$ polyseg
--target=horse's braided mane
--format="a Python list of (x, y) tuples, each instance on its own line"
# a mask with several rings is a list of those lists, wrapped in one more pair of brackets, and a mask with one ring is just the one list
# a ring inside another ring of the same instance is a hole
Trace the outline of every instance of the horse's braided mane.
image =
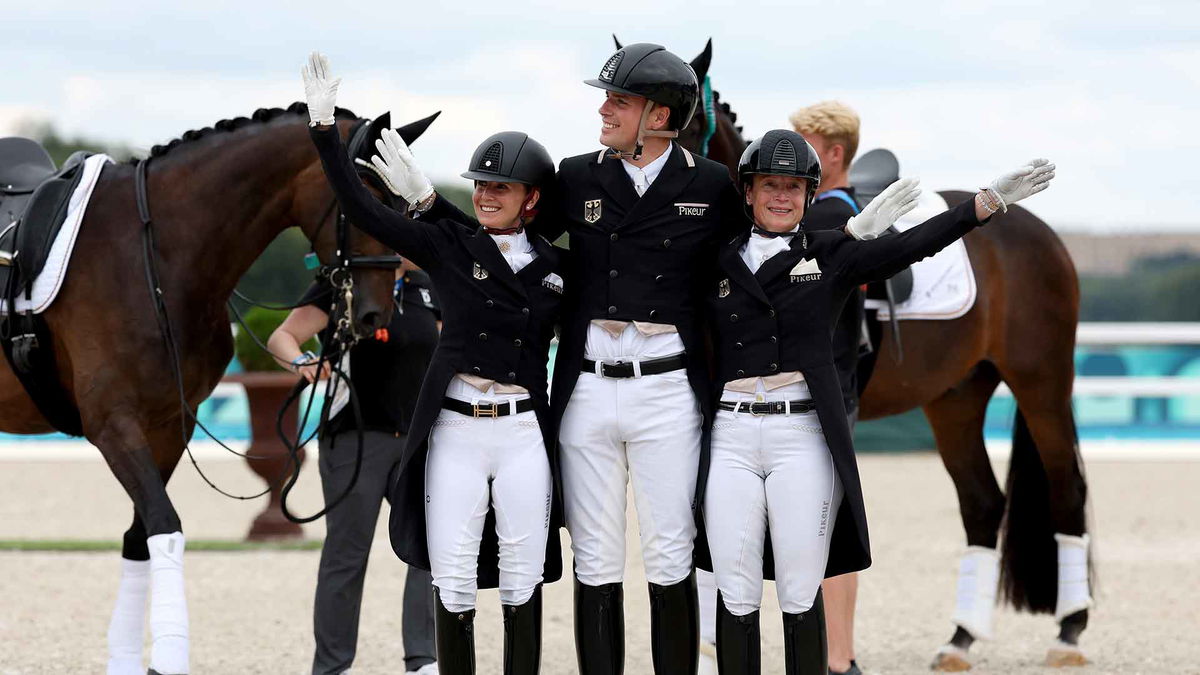
[[(269, 122), (285, 115), (296, 115), (307, 114), (307, 105), (303, 102), (294, 102), (286, 108), (261, 108), (257, 110), (249, 117), (241, 117), (220, 120), (212, 126), (196, 130), (190, 130), (164, 145), (156, 145), (151, 148), (150, 154), (151, 158), (161, 157), (177, 147), (191, 141), (207, 137), (217, 133), (235, 131), (249, 125)], [(342, 119), (358, 119), (352, 111), (341, 108), (335, 108), (335, 117)], [(131, 163), (136, 163), (137, 159), (130, 159)]]
[(743, 131), (743, 127), (736, 124), (737, 118), (737, 113), (733, 111), (727, 102), (722, 102), (718, 91), (713, 90), (713, 95), (714, 103), (718, 105), (722, 111), (726, 114), (734, 125), (740, 135)]

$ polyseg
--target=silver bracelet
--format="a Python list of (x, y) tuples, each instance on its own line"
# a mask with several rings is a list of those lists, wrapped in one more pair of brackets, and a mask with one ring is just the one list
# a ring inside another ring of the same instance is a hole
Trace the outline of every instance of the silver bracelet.
[(979, 194), (983, 196), (983, 207), (992, 214), (998, 212), (1007, 212), (1006, 205), (993, 188), (989, 187), (981, 187)]

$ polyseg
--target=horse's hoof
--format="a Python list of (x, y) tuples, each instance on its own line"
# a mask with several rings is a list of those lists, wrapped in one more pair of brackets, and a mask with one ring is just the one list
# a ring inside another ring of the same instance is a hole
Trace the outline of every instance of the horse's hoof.
[(1089, 661), (1078, 646), (1060, 642), (1058, 642), (1048, 650), (1046, 657), (1045, 664), (1051, 667), (1075, 667), (1087, 665)]
[(968, 671), (973, 667), (968, 659), (966, 650), (947, 644), (939, 649), (931, 665), (932, 670), (940, 672), (963, 672)]

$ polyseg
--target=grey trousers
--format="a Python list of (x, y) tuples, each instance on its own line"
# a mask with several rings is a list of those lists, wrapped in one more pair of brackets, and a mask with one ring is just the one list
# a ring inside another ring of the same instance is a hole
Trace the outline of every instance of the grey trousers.
[[(381, 503), (385, 497), (388, 478), (395, 463), (400, 459), (406, 439), (382, 432), (364, 432), (362, 468), (353, 489), (340, 504), (326, 515), (327, 532), (320, 560), (314, 607), (315, 652), (312, 675), (331, 675), (349, 670), (355, 655), (364, 579)], [(402, 637), (406, 670), (415, 670), (436, 660), (432, 583), (429, 572), (410, 567), (405, 581), (402, 616)], [(353, 474), (357, 447), (357, 433), (347, 432), (320, 440), (319, 468), (325, 501), (330, 503), (343, 493)]]

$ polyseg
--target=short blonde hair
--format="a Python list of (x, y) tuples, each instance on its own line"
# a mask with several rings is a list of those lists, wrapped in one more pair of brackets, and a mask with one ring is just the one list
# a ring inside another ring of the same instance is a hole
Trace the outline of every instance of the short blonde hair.
[(845, 148), (845, 164), (847, 168), (857, 152), (859, 141), (860, 118), (852, 108), (838, 101), (825, 101), (796, 110), (789, 118), (796, 133), (821, 135), (833, 143), (840, 144)]

